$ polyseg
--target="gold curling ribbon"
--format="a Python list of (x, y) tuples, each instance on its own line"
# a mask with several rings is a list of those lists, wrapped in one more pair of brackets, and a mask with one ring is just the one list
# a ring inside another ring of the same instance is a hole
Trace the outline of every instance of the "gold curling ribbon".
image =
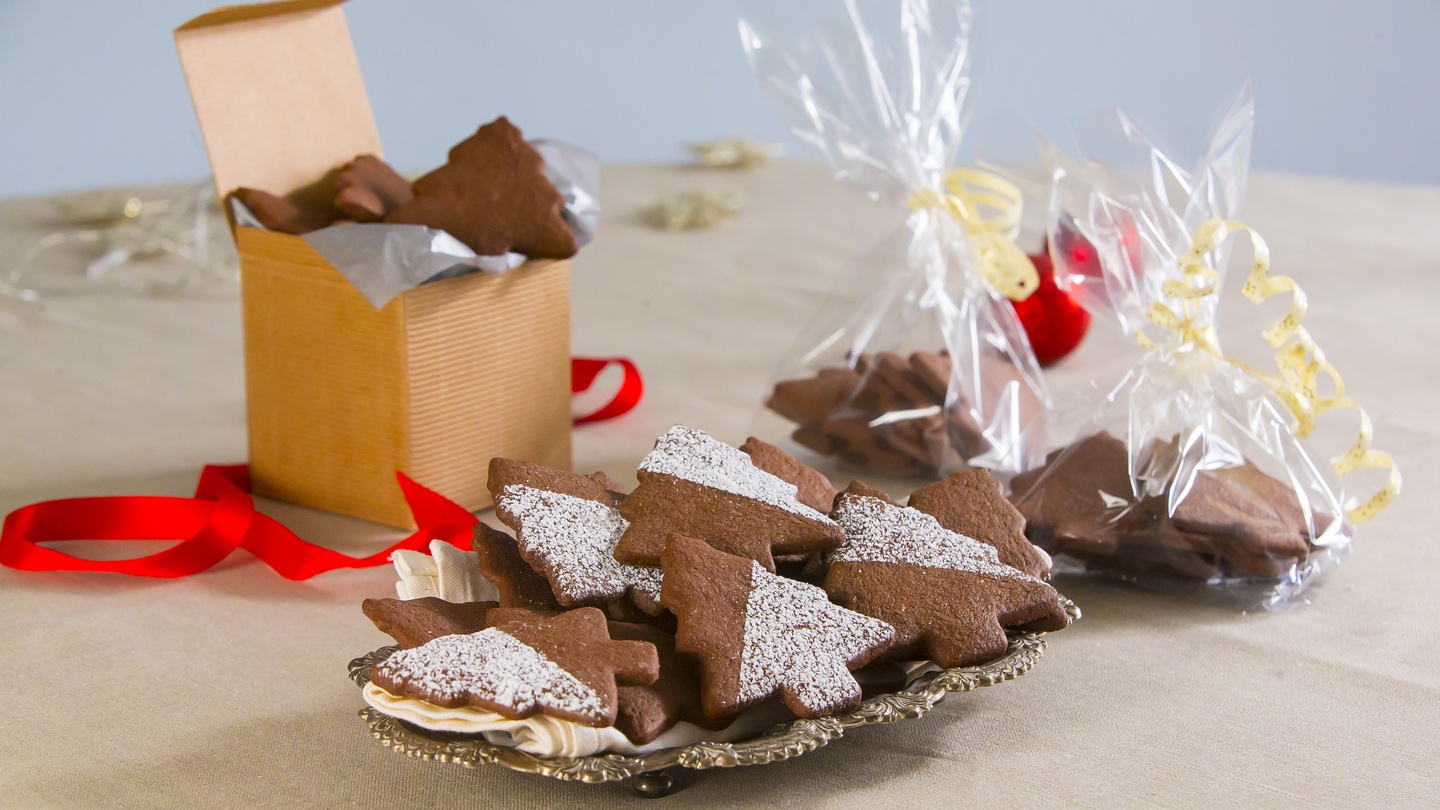
[[(1152, 303), (1146, 314), (1152, 323), (1173, 333), (1179, 345), (1206, 351), (1266, 384), (1296, 419), (1296, 436), (1306, 437), (1315, 429), (1317, 417), (1329, 411), (1342, 409), (1357, 410), (1360, 424), (1357, 437), (1349, 449), (1329, 462), (1339, 477), (1361, 469), (1388, 469), (1386, 484), (1367, 501), (1346, 511), (1349, 518), (1357, 524), (1373, 519), (1391, 504), (1401, 491), (1401, 476), (1391, 454), (1372, 449), (1373, 423), (1366, 412), (1355, 400), (1345, 394), (1342, 377), (1302, 324), (1309, 302), (1304, 292), (1291, 277), (1270, 274), (1270, 252), (1264, 238), (1241, 222), (1212, 218), (1196, 229), (1190, 250), (1176, 260), (1184, 278), (1165, 282), (1161, 292), (1182, 302), (1179, 314), (1161, 302)], [(1262, 331), (1262, 336), (1274, 350), (1278, 373), (1269, 373), (1249, 364), (1228, 358), (1219, 350), (1213, 325), (1197, 321), (1200, 300), (1217, 293), (1218, 271), (1205, 265), (1204, 256), (1219, 246), (1232, 231), (1248, 233), (1252, 242), (1253, 265), (1241, 291), (1255, 305), (1286, 292), (1291, 294), (1290, 307), (1284, 318)], [(1321, 375), (1330, 380), (1334, 393), (1327, 396), (1318, 391)], [(1136, 339), (1149, 350), (1158, 344), (1139, 331)]]
[(1039, 287), (1038, 274), (1031, 260), (1013, 241), (1018, 235), (1024, 197), (1018, 186), (992, 173), (976, 169), (954, 168), (946, 173), (943, 192), (932, 188), (924, 188), (911, 195), (907, 205), (912, 212), (928, 207), (946, 210), (966, 230), (980, 260), (982, 272), (989, 283), (1012, 301), (1023, 301)]

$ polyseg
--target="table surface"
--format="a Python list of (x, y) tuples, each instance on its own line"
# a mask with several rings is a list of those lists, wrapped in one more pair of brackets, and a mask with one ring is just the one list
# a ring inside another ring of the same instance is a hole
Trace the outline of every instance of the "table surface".
[[(1436, 526), (1436, 364), (1424, 359), (1439, 343), (1440, 189), (1373, 186), (1310, 178), (1260, 175), (1253, 180), (1246, 216), (1269, 240), (1279, 268), (1301, 279), (1312, 300), (1308, 324), (1374, 416), (1379, 446), (1394, 450), (1406, 472), (1406, 493), (1385, 516), (1361, 528), (1351, 557), (1308, 595), (1314, 604), (1294, 613), (1248, 613), (1206, 599), (1062, 578), (1058, 586), (1084, 608), (1085, 619), (1055, 637), (1037, 669), (1016, 682), (949, 699), (924, 720), (858, 730), (826, 748), (785, 764), (699, 774), (672, 801), (769, 806), (974, 806), (1421, 805), (1438, 801), (1434, 754), (1440, 747), (1440, 644), (1431, 571), (1440, 566), (1440, 544), (1416, 528)], [(407, 759), (374, 743), (357, 716), (362, 700), (344, 672), (349, 659), (387, 642), (358, 611), (361, 599), (392, 592), (390, 568), (334, 572), (296, 584), (240, 553), (208, 573), (176, 581), (0, 569), (0, 642), (13, 701), (0, 720), (0, 806), (192, 806), (299, 807), (616, 806), (637, 801), (623, 787), (565, 784), (491, 768), (473, 770)], [(574, 347), (578, 354), (632, 356), (648, 376), (647, 400), (623, 419), (582, 428), (574, 435), (577, 468), (607, 470), (630, 484), (634, 465), (666, 427), (685, 422), (738, 444), (752, 424), (771, 369), (840, 269), (896, 224), (812, 165), (780, 163), (749, 173), (710, 173), (675, 167), (616, 167), (605, 170), (601, 235), (575, 262)], [(46, 498), (95, 494), (189, 494), (202, 463), (243, 461), (246, 451), (239, 304), (235, 293), (162, 299), (110, 292), (50, 298), (41, 308), (0, 300), (0, 512)], [(741, 217), (715, 231), (672, 234), (648, 230), (631, 216), (636, 205), (659, 193), (689, 188), (738, 191), (745, 202)], [(1117, 373), (1135, 354), (1114, 328), (1100, 321), (1086, 346), (1048, 374), (1057, 394)], [(262, 505), (302, 535), (353, 554), (372, 551), (399, 533), (290, 506)], [(47, 227), (47, 202), (0, 203), (0, 255), (8, 260)], [(1223, 325), (1232, 343), (1255, 333), (1261, 314), (1236, 306)], [(45, 272), (73, 273), (82, 260), (58, 251)]]

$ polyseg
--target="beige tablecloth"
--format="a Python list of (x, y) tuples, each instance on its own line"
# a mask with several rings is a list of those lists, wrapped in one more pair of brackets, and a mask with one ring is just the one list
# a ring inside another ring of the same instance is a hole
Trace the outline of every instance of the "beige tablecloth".
[[(951, 698), (925, 720), (859, 730), (824, 749), (779, 765), (698, 774), (669, 802), (804, 806), (1418, 806), (1440, 802), (1440, 648), (1434, 580), (1439, 566), (1435, 406), (1440, 390), (1432, 354), (1440, 344), (1440, 192), (1262, 175), (1254, 181), (1246, 218), (1269, 238), (1281, 268), (1302, 278), (1313, 302), (1308, 322), (1374, 415), (1380, 444), (1395, 451), (1407, 473), (1406, 493), (1388, 515), (1362, 528), (1353, 554), (1298, 613), (1244, 615), (1231, 607), (1084, 582), (1060, 581), (1087, 615), (1055, 638), (1039, 667), (1017, 682)], [(637, 801), (622, 787), (565, 784), (490, 768), (474, 770), (408, 759), (375, 744), (357, 716), (361, 698), (344, 673), (348, 660), (387, 641), (358, 612), (360, 599), (392, 592), (390, 569), (336, 572), (302, 583), (286, 582), (242, 552), (207, 574), (177, 581), (0, 570), (0, 649), (7, 705), (0, 713), (0, 806), (609, 807)], [(718, 174), (671, 168), (616, 168), (606, 171), (601, 238), (577, 259), (574, 277), (574, 345), (578, 354), (633, 356), (648, 375), (649, 395), (636, 413), (576, 432), (576, 465), (633, 481), (630, 470), (664, 428), (681, 421), (737, 442), (745, 437), (768, 374), (838, 267), (886, 233), (887, 220), (811, 166), (779, 164), (750, 174)], [(0, 511), (43, 498), (90, 494), (189, 494), (201, 464), (244, 460), (245, 434), (238, 303), (235, 295), (163, 299), (107, 294), (51, 299), (39, 310), (0, 301)], [(656, 192), (698, 186), (742, 192), (744, 216), (712, 233), (663, 234), (634, 223), (631, 208)], [(397, 533), (284, 505), (265, 506), (298, 532), (354, 554), (372, 550)], [(1131, 351), (1106, 323), (1083, 349), (1049, 376), (1058, 393), (1118, 371)], [(45, 226), (43, 202), (0, 205), (0, 254), (9, 257)], [(1227, 334), (1253, 334), (1259, 312), (1225, 312)], [(52, 272), (79, 265), (76, 255), (52, 257)]]

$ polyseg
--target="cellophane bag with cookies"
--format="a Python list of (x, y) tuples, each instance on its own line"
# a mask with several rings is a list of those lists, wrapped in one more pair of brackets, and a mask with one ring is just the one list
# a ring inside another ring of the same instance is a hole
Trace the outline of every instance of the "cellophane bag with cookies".
[[(1303, 294), (1285, 277), (1270, 274), (1267, 247), (1237, 219), (1244, 198), (1255, 109), (1247, 86), (1219, 120), (1197, 165), (1188, 169), (1123, 112), (1088, 118), (1077, 128), (1082, 158), (1047, 147), (1054, 175), (1050, 232), (1059, 277), (1099, 318), (1107, 316), (1140, 346), (1138, 358), (1115, 384), (1063, 405), (1051, 424), (1058, 446), (1041, 466), (1012, 480), (1012, 499), (1027, 519), (1028, 537), (1065, 564), (1166, 588), (1204, 583), (1243, 605), (1273, 609), (1305, 603), (1299, 596), (1348, 550), (1354, 522), (1378, 511), (1398, 487), (1398, 476), (1363, 507), (1348, 504), (1337, 474), (1355, 466), (1384, 467), (1389, 458), (1369, 450), (1366, 434), (1329, 469), (1317, 462), (1308, 435), (1318, 415), (1331, 408), (1357, 407), (1345, 397), (1325, 397), (1317, 391), (1317, 374), (1334, 372), (1302, 326)], [(1219, 302), (1226, 283), (1228, 252), (1254, 256), (1243, 294), (1256, 304), (1275, 296), (1265, 309), (1239, 313), (1275, 325), (1262, 336), (1250, 328), (1218, 329)], [(1246, 352), (1264, 358), (1254, 366), (1233, 358)], [(1095, 254), (1078, 258), (1072, 247), (1088, 245)], [(1226, 234), (1256, 238), (1253, 249)]]
[(972, 63), (972, 10), (968, 2), (832, 3), (832, 19), (800, 15), (792, 4), (759, 4), (740, 21), (741, 40), (760, 83), (795, 135), (824, 160), (840, 182), (880, 204), (875, 216), (895, 218), (895, 231), (839, 278), (832, 292), (779, 365), (754, 430), (823, 469), (837, 464), (872, 477), (933, 478), (967, 465), (988, 468), (1005, 478), (1043, 459), (1045, 414), (1049, 400), (1034, 353), (1007, 297), (1023, 299), (1038, 286), (1034, 265), (1016, 245), (1023, 195), (1017, 183), (991, 171), (955, 166), (965, 130)]

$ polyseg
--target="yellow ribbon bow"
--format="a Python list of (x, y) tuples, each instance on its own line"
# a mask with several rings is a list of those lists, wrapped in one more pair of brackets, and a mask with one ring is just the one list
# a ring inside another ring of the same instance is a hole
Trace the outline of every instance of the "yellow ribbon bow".
[(927, 207), (946, 210), (967, 232), (979, 258), (984, 276), (991, 285), (1011, 300), (1020, 301), (1029, 297), (1039, 286), (1038, 274), (1031, 260), (1013, 241), (1018, 235), (1024, 198), (1018, 186), (992, 173), (975, 169), (955, 168), (946, 173), (943, 192), (932, 188), (924, 188), (911, 195), (907, 206), (913, 212)]
[[(1392, 503), (1401, 490), (1401, 477), (1392, 455), (1372, 449), (1373, 425), (1366, 411), (1345, 392), (1341, 376), (1302, 324), (1309, 303), (1304, 292), (1291, 277), (1270, 274), (1270, 253), (1264, 238), (1242, 223), (1213, 217), (1196, 229), (1190, 249), (1176, 260), (1183, 278), (1168, 280), (1162, 286), (1162, 293), (1181, 302), (1180, 313), (1160, 302), (1151, 303), (1146, 315), (1153, 324), (1171, 331), (1178, 345), (1206, 351), (1266, 384), (1296, 420), (1295, 435), (1305, 437), (1314, 430), (1318, 416), (1332, 410), (1349, 409), (1359, 412), (1359, 434), (1349, 449), (1329, 462), (1339, 477), (1361, 469), (1388, 469), (1386, 484), (1366, 502), (1346, 510), (1350, 519), (1358, 525), (1376, 516)], [(1262, 336), (1274, 350), (1278, 373), (1270, 373), (1246, 363), (1225, 357), (1217, 345), (1213, 324), (1199, 321), (1200, 301), (1217, 293), (1218, 272), (1205, 264), (1205, 255), (1219, 246), (1232, 231), (1249, 234), (1253, 251), (1253, 265), (1241, 291), (1255, 305), (1282, 293), (1291, 292), (1290, 309), (1283, 318), (1263, 331)], [(1318, 387), (1322, 374), (1330, 380), (1334, 393), (1322, 396)], [(1139, 331), (1136, 340), (1151, 350), (1158, 345)]]

